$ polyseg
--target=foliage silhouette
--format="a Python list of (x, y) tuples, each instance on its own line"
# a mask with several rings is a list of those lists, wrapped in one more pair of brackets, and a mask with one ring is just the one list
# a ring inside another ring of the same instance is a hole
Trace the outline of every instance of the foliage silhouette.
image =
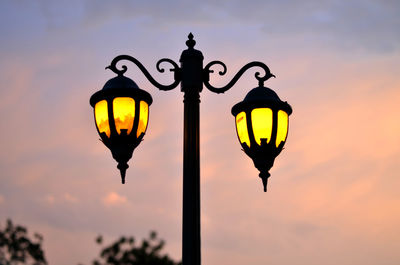
[[(134, 237), (122, 237), (109, 245), (104, 247), (100, 252), (99, 257), (93, 261), (93, 265), (181, 265), (181, 262), (177, 262), (173, 260), (167, 255), (161, 253), (165, 244), (164, 240), (157, 238), (157, 233), (152, 230), (149, 235), (148, 239), (143, 239), (141, 244), (136, 245)], [(27, 228), (19, 225), (15, 225), (8, 218), (4, 230), (0, 225), (0, 265), (18, 265), (22, 264), (41, 265), (47, 265), (44, 252), (42, 248), (43, 237), (39, 234), (35, 233), (33, 239), (29, 239)], [(103, 237), (99, 235), (96, 239), (96, 244), (103, 245)]]
[[(100, 258), (93, 261), (93, 265), (181, 265), (181, 262), (176, 262), (167, 255), (161, 254), (161, 251), (165, 244), (163, 240), (157, 238), (157, 232), (151, 231), (148, 239), (143, 239), (140, 245), (136, 245), (134, 237), (122, 237), (103, 249), (100, 254)], [(98, 236), (96, 240), (97, 244), (102, 245), (103, 241), (102, 236)]]
[(15, 265), (22, 264), (43, 265), (47, 264), (42, 246), (43, 237), (39, 234), (35, 233), (33, 239), (30, 239), (26, 228), (22, 226), (18, 225), (14, 225), (11, 220), (8, 219), (5, 227), (3, 230), (0, 225), (0, 265)]

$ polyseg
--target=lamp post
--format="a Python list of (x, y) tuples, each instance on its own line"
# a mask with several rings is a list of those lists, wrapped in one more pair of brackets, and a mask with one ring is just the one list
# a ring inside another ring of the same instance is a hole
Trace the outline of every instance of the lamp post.
[(159, 72), (165, 72), (159, 65), (164, 62), (170, 63), (174, 67), (169, 71), (174, 72), (174, 82), (169, 85), (163, 85), (157, 82), (137, 59), (128, 55), (122, 55), (115, 57), (108, 68), (118, 75), (107, 81), (102, 90), (95, 93), (90, 99), (90, 103), (94, 109), (96, 128), (104, 144), (111, 150), (113, 157), (118, 163), (123, 184), (129, 160), (134, 150), (142, 140), (147, 128), (149, 116), (149, 107), (152, 102), (150, 94), (139, 88), (135, 82), (123, 75), (128, 70), (124, 64), (119, 70), (116, 65), (123, 59), (134, 63), (154, 86), (161, 90), (171, 90), (181, 84), (181, 90), (184, 94), (184, 141), (183, 164), (183, 215), (182, 238), (182, 265), (200, 265), (200, 180), (199, 119), (200, 93), (204, 86), (211, 91), (217, 93), (223, 93), (230, 89), (247, 70), (253, 67), (261, 67), (265, 73), (261, 77), (259, 71), (254, 75), (258, 82), (258, 86), (250, 91), (242, 102), (235, 105), (232, 109), (232, 113), (235, 117), (236, 129), (240, 143), (245, 153), (253, 160), (255, 167), (259, 169), (265, 192), (270, 169), (276, 157), (281, 151), (286, 141), (288, 130), (288, 117), (293, 111), (287, 102), (282, 102), (274, 91), (264, 86), (264, 82), (274, 76), (266, 65), (260, 62), (251, 62), (242, 67), (226, 86), (218, 88), (211, 85), (209, 81), (212, 65), (222, 65), (223, 71), (218, 72), (221, 76), (225, 74), (227, 69), (225, 64), (220, 61), (213, 61), (203, 67), (203, 54), (198, 50), (194, 49), (195, 41), (191, 32), (186, 43), (188, 48), (182, 52), (180, 59), (180, 68), (173, 60), (164, 58), (158, 61), (156, 67)]

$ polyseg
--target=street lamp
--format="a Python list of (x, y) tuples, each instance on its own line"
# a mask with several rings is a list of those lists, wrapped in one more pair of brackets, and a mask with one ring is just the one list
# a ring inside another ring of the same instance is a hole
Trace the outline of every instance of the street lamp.
[(130, 159), (134, 150), (142, 140), (147, 128), (148, 120), (149, 106), (152, 102), (152, 96), (147, 92), (140, 89), (134, 81), (124, 76), (121, 73), (117, 76), (107, 81), (102, 90), (95, 93), (90, 99), (90, 103), (94, 108), (94, 112), (96, 127), (103, 143), (111, 150), (113, 157), (118, 163), (118, 169), (120, 170), (122, 182), (124, 185), (126, 170), (129, 167), (127, 163)]
[(288, 117), (292, 112), (290, 105), (286, 102), (282, 102), (274, 91), (269, 88), (260, 85), (249, 92), (243, 101), (236, 104), (232, 109), (232, 113), (235, 117), (236, 127), (237, 134), (243, 150), (253, 161), (255, 166), (260, 172), (259, 176), (262, 180), (265, 192), (266, 192), (267, 182), (270, 175), (269, 171), (272, 166), (277, 155), (281, 152), (286, 141), (288, 130)]
[(274, 76), (266, 65), (260, 62), (251, 62), (242, 67), (227, 85), (219, 88), (212, 86), (209, 82), (210, 73), (214, 72), (211, 68), (215, 65), (221, 65), (224, 69), (218, 73), (222, 76), (227, 72), (226, 65), (220, 61), (212, 61), (203, 68), (203, 54), (194, 48), (196, 43), (191, 32), (186, 43), (188, 48), (182, 52), (180, 59), (180, 68), (173, 60), (164, 58), (158, 61), (156, 65), (157, 70), (162, 73), (164, 69), (160, 67), (161, 63), (168, 62), (174, 67), (169, 70), (174, 73), (174, 82), (169, 85), (163, 85), (157, 82), (137, 59), (128, 55), (122, 55), (115, 57), (108, 68), (118, 75), (107, 82), (102, 89), (90, 97), (90, 103), (94, 110), (95, 121), (97, 130), (103, 142), (111, 151), (121, 173), (122, 183), (125, 183), (125, 173), (130, 159), (134, 150), (142, 140), (147, 128), (149, 107), (152, 102), (150, 94), (138, 87), (135, 82), (123, 75), (128, 70), (124, 64), (119, 70), (116, 65), (123, 59), (134, 63), (154, 86), (161, 90), (171, 90), (181, 84), (181, 90), (184, 94), (184, 141), (183, 164), (183, 218), (182, 241), (182, 265), (200, 265), (200, 183), (199, 116), (200, 94), (204, 86), (211, 91), (217, 93), (223, 93), (230, 89), (247, 70), (253, 67), (261, 67), (265, 73), (262, 77), (258, 71), (254, 76), (258, 81), (258, 86), (250, 91), (242, 102), (235, 105), (232, 109), (232, 113), (235, 117), (236, 129), (240, 143), (245, 153), (252, 158), (255, 166), (260, 172), (265, 192), (270, 169), (276, 157), (281, 151), (286, 141), (288, 130), (288, 117), (293, 111), (287, 102), (282, 102), (274, 91), (264, 86), (264, 82)]

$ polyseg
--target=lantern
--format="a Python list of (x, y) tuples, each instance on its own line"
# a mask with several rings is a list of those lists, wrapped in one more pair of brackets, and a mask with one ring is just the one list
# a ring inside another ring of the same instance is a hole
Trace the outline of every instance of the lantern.
[(90, 99), (90, 103), (94, 110), (94, 115), (96, 127), (102, 141), (111, 151), (113, 157), (118, 163), (117, 167), (120, 171), (123, 185), (125, 180), (126, 169), (129, 167), (127, 163), (132, 156), (134, 150), (142, 140), (147, 128), (149, 113), (149, 107), (152, 102), (152, 96), (147, 92), (140, 89), (134, 81), (126, 77), (121, 74), (107, 81), (102, 90), (94, 93)]
[(253, 160), (255, 166), (260, 172), (259, 176), (262, 180), (265, 192), (266, 192), (268, 179), (270, 175), (269, 171), (273, 164), (275, 159), (281, 152), (286, 141), (288, 130), (288, 117), (292, 112), (291, 106), (286, 102), (281, 101), (278, 96), (274, 91), (266, 87), (260, 86), (251, 90), (246, 96), (242, 102), (236, 104), (232, 109), (232, 113), (235, 117), (236, 129), (239, 140), (244, 152)]

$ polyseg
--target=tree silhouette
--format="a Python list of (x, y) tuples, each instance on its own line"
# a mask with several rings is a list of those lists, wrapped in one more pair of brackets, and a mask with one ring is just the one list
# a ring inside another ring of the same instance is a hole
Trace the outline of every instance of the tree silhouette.
[(4, 230), (0, 227), (0, 265), (15, 265), (22, 264), (43, 265), (47, 264), (42, 246), (43, 237), (35, 232), (34, 239), (30, 239), (26, 228), (22, 226), (18, 225), (14, 225), (11, 220), (7, 220)]
[[(181, 265), (181, 262), (176, 262), (167, 255), (161, 254), (161, 251), (165, 244), (163, 240), (157, 238), (157, 232), (151, 231), (148, 239), (143, 239), (140, 245), (136, 245), (134, 237), (122, 237), (103, 249), (100, 254), (100, 258), (93, 261), (93, 265)], [(101, 245), (103, 241), (102, 235), (96, 238), (96, 242)]]
[[(181, 262), (177, 262), (173, 260), (167, 255), (161, 252), (165, 244), (164, 240), (157, 238), (157, 233), (152, 230), (149, 235), (148, 239), (143, 239), (141, 244), (136, 245), (134, 237), (121, 237), (113, 243), (105, 247), (101, 250), (98, 258), (93, 261), (93, 265), (181, 265)], [(15, 225), (8, 218), (4, 230), (0, 225), (0, 265), (18, 265), (22, 264), (41, 265), (46, 265), (48, 264), (45, 258), (44, 252), (42, 248), (43, 237), (39, 234), (35, 233), (33, 239), (29, 239), (27, 228), (19, 225)], [(96, 239), (96, 244), (103, 245), (103, 237), (99, 235)]]

